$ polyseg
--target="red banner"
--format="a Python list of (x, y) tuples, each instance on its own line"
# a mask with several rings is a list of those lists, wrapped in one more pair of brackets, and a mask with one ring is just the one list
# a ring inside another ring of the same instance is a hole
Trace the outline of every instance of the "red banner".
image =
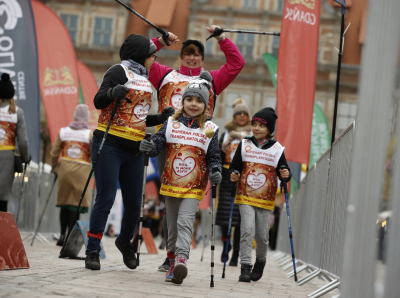
[(54, 143), (57, 137), (60, 128), (67, 126), (73, 119), (74, 110), (79, 101), (79, 91), (75, 51), (69, 33), (61, 19), (48, 7), (42, 3), (37, 1), (32, 1), (32, 5), (35, 21), (39, 62), (39, 84), (49, 129), (51, 142)]
[(286, 147), (285, 152), (286, 159), (294, 162), (308, 164), (309, 162), (313, 109), (315, 90), (318, 50), (319, 29), (320, 19), (320, 0), (286, 0), (285, 2), (282, 20), (278, 63), (277, 96), (277, 111), (279, 118), (277, 122), (276, 138), (282, 145)]
[(93, 100), (99, 88), (96, 81), (94, 76), (89, 68), (83, 63), (77, 60), (77, 66), (80, 85), (82, 91), (83, 97), (83, 101), (89, 108), (90, 113), (89, 122), (89, 128), (93, 131), (96, 129), (98, 121), (99, 115), (99, 111), (95, 108)]

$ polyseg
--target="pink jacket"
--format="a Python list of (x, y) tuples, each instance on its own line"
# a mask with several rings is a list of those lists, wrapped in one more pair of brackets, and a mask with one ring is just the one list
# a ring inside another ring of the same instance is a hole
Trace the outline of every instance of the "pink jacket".
[[(219, 41), (220, 48), (225, 55), (226, 59), (226, 63), (219, 69), (210, 71), (212, 77), (216, 88), (214, 91), (218, 95), (233, 81), (243, 68), (245, 63), (241, 54), (234, 43), (230, 39), (226, 38), (220, 42)], [(149, 72), (149, 80), (155, 88), (157, 88), (160, 80), (166, 73), (172, 70), (170, 67), (154, 62)], [(177, 71), (183, 75), (192, 76), (198, 76), (202, 69), (201, 67), (197, 68), (188, 68), (184, 66), (181, 66)], [(158, 52), (163, 46), (158, 41), (158, 37), (152, 39), (156, 46)]]

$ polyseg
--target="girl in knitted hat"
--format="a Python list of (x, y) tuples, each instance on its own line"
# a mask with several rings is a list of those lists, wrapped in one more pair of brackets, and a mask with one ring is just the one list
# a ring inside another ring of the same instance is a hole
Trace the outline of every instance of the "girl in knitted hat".
[[(89, 115), (89, 107), (84, 104), (80, 104), (75, 107), (74, 120), (68, 126), (60, 129), (58, 136), (50, 153), (52, 158), (51, 160), (52, 170), (58, 177), (58, 187), (57, 202), (56, 206), (60, 208), (60, 222), (61, 230), (60, 237), (57, 243), (58, 246), (63, 246), (64, 240), (68, 226), (72, 223), (73, 217), (79, 203), (82, 190), (85, 185), (87, 177), (90, 172), (91, 149), (90, 145), (92, 141), (93, 134), (88, 125)], [(90, 192), (86, 192), (85, 196), (79, 209), (77, 220), (79, 220), (79, 214), (88, 212), (90, 201)], [(61, 163), (58, 162), (61, 153)]]
[[(188, 274), (187, 263), (192, 239), (193, 225), (198, 206), (203, 197), (209, 179), (212, 184), (219, 184), (222, 178), (221, 173), (221, 162), (218, 144), (218, 128), (205, 113), (208, 104), (211, 76), (208, 72), (202, 72), (199, 77), (189, 82), (182, 95), (182, 108), (177, 111), (174, 116), (169, 118), (152, 138), (151, 141), (143, 140), (140, 146), (140, 151), (149, 153), (153, 157), (159, 154), (165, 146), (167, 154), (165, 166), (161, 180), (162, 184), (160, 194), (164, 195), (167, 210), (168, 240), (170, 267), (166, 275), (166, 281), (170, 281), (176, 284), (181, 284)], [(205, 134), (205, 129), (211, 129), (215, 134), (209, 139)]]
[(20, 153), (22, 162), (29, 163), (30, 159), (28, 151), (28, 140), (23, 109), (17, 107), (13, 98), (15, 94), (14, 86), (8, 73), (4, 73), (1, 75), (0, 86), (0, 166), (0, 212), (7, 212), (8, 200), (11, 193), (14, 180), (15, 166), (15, 154), (16, 146), (17, 144)]
[[(258, 281), (262, 276), (266, 261), (270, 216), (275, 204), (275, 197), (278, 187), (278, 178), (287, 182), (291, 179), (290, 171), (285, 158), (283, 146), (273, 139), (277, 116), (273, 108), (264, 108), (254, 115), (251, 122), (253, 135), (245, 138), (239, 143), (229, 169), (230, 173), (230, 178), (232, 182), (238, 182), (235, 199), (235, 203), (239, 204), (239, 208), (241, 217), (241, 237), (240, 244), (241, 274), (238, 280), (242, 282)], [(251, 260), (252, 246), (253, 238), (256, 240), (256, 259), (253, 270)], [(237, 170), (240, 174), (233, 173)]]
[[(238, 145), (244, 137), (251, 135), (250, 111), (244, 100), (240, 97), (233, 102), (233, 119), (227, 122), (225, 128), (228, 130), (222, 134), (220, 140), (221, 157), (223, 164), (222, 175), (223, 179), (219, 187), (218, 206), (216, 217), (216, 225), (221, 226), (221, 239), (224, 243), (221, 256), (221, 262), (224, 262), (225, 258), (229, 259), (228, 254), (225, 253), (225, 248), (226, 244), (231, 205), (231, 193), (232, 183), (230, 180), (229, 167)], [(237, 266), (237, 261), (239, 256), (240, 242), (240, 214), (238, 205), (235, 204), (233, 209), (231, 226), (235, 228), (234, 232), (233, 253), (228, 266)], [(228, 253), (232, 247), (229, 241)]]

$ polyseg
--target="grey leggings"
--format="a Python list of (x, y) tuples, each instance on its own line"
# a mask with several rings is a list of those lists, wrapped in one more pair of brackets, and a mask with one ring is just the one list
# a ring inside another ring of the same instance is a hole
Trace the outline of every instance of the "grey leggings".
[(195, 215), (200, 201), (196, 199), (188, 198), (180, 199), (180, 198), (165, 196), (166, 207), (168, 211), (167, 215), (168, 235), (168, 246), (170, 253), (174, 253), (175, 255), (180, 254), (184, 255), (187, 259), (189, 258), (190, 246), (192, 241), (193, 225), (195, 219)]
[(240, 203), (239, 208), (241, 216), (241, 231), (240, 250), (240, 254), (241, 264), (251, 264), (252, 249), (253, 237), (256, 241), (256, 256), (257, 260), (262, 261), (266, 260), (266, 256), (267, 252), (270, 222), (270, 217), (271, 211), (262, 208), (241, 204)]

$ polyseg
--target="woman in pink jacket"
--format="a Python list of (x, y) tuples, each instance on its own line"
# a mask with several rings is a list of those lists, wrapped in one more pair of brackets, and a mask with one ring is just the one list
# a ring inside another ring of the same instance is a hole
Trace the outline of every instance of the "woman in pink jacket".
[[(198, 76), (203, 69), (204, 53), (204, 45), (199, 41), (190, 39), (183, 42), (180, 57), (180, 65), (177, 69), (173, 69), (167, 66), (155, 62), (150, 69), (149, 80), (157, 90), (158, 98), (158, 111), (163, 111), (163, 109), (170, 106), (177, 110), (181, 109), (182, 99), (182, 94), (189, 81)], [(217, 102), (217, 97), (236, 77), (240, 72), (244, 66), (244, 59), (235, 44), (223, 34), (215, 37), (218, 41), (220, 48), (225, 55), (226, 63), (217, 70), (213, 70), (209, 71), (213, 79), (209, 97), (209, 104), (206, 112), (211, 119)], [(166, 152), (165, 149), (157, 156), (157, 161), (160, 177), (163, 172), (165, 161)], [(166, 44), (160, 36), (152, 39), (156, 46), (158, 51)], [(169, 40), (170, 44), (174, 44), (180, 41), (177, 36), (169, 31)], [(167, 257), (165, 263), (159, 267), (159, 271), (168, 271), (169, 267), (169, 260)], [(167, 238), (166, 220), (166, 216), (164, 216), (163, 224), (164, 234)], [(220, 27), (213, 25), (206, 29), (213, 35), (215, 28)], [(160, 125), (157, 130), (162, 126)]]

